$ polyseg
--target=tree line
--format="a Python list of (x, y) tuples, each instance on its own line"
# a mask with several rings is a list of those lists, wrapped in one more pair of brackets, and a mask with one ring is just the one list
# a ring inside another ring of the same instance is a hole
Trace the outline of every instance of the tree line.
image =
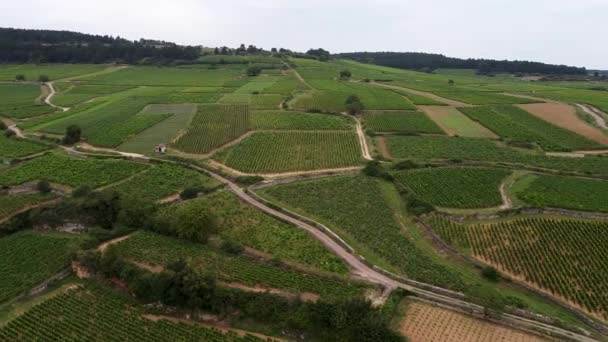
[(448, 57), (440, 54), (419, 53), (407, 52), (403, 53), (399, 52), (354, 52), (334, 55), (337, 57), (351, 59), (359, 62), (370, 63), (390, 67), (429, 72), (441, 68), (464, 69), (477, 69), (479, 74), (514, 73), (539, 74), (572, 75), (583, 75), (587, 74), (586, 68), (582, 68), (570, 66), (547, 64), (538, 62), (524, 61), (493, 60), (489, 59), (464, 59)]

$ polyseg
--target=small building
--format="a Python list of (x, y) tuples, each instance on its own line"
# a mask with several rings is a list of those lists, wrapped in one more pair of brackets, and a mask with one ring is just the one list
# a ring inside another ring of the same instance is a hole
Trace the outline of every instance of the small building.
[(157, 146), (156, 144), (155, 151), (157, 153), (166, 153), (166, 145), (164, 144), (158, 144)]

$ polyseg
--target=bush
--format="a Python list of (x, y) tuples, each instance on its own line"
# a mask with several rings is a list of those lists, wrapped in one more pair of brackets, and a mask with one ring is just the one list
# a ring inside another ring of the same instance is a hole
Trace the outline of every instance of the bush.
[(262, 69), (258, 66), (251, 66), (247, 68), (247, 72), (246, 70), (248, 76), (259, 76), (262, 71)]
[(50, 77), (46, 75), (41, 75), (38, 77), (38, 81), (42, 83), (45, 83), (50, 81)]
[(483, 277), (493, 282), (498, 282), (500, 279), (500, 275), (498, 271), (495, 268), (491, 267), (488, 266), (483, 268), (481, 273)]
[(412, 161), (408, 160), (403, 160), (405, 161), (396, 162), (398, 163), (393, 164), (393, 169), (398, 170), (406, 170), (420, 168), (421, 166)]
[(258, 183), (264, 180), (264, 178), (260, 176), (239, 176), (235, 178), (235, 181), (240, 184), (246, 185), (250, 185)]
[(76, 143), (80, 141), (81, 139), (81, 130), (79, 126), (75, 125), (71, 125), (66, 128), (66, 132), (62, 140), (62, 143), (66, 145), (71, 145)]
[(388, 181), (393, 181), (393, 178), (394, 179), (392, 175), (386, 171), (380, 162), (376, 160), (373, 160), (368, 162), (361, 172), (365, 174), (366, 175), (372, 177), (376, 177), (384, 179)]
[(364, 107), (363, 103), (361, 101), (358, 96), (354, 95), (350, 95), (346, 100), (345, 105), (346, 105), (346, 109), (349, 114), (354, 115), (359, 113), (363, 111)]
[(38, 182), (36, 186), (36, 189), (42, 193), (50, 193), (52, 190), (51, 186), (49, 182), (45, 180), (42, 180)]
[(231, 240), (225, 240), (221, 245), (221, 250), (228, 254), (234, 255), (238, 255), (242, 253), (244, 249), (242, 245), (235, 241)]
[(410, 193), (404, 193), (406, 204), (406, 210), (411, 214), (417, 216), (429, 213), (435, 210), (433, 206), (426, 202), (419, 199), (414, 195)]
[(351, 71), (349, 70), (341, 70), (339, 74), (340, 79), (350, 79), (352, 75)]
[(197, 197), (201, 189), (198, 187), (190, 187), (192, 188), (187, 188), (183, 190), (180, 194), (180, 199), (185, 200), (192, 199)]
[(25, 75), (21, 74), (17, 74), (15, 77), (15, 80), (18, 81), (25, 81), (26, 79)]
[(8, 138), (10, 138), (16, 135), (16, 134), (13, 130), (7, 129), (6, 128), (4, 135)]
[(8, 128), (6, 124), (2, 121), (0, 119), (0, 130), (6, 130)]

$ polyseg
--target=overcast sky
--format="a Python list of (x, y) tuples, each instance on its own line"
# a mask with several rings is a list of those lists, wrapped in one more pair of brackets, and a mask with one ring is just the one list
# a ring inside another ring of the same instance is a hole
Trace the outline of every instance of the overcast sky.
[(6, 27), (69, 30), (98, 34), (118, 35), (130, 39), (146, 38), (209, 46), (226, 45), (234, 48), (241, 43), (252, 44), (266, 48), (281, 47), (302, 51), (312, 47), (322, 47), (333, 52), (366, 51), (413, 51), (439, 53), (455, 57), (482, 57), (486, 58), (531, 60), (604, 69), (608, 69), (608, 0), (335, 0), (62, 0), (0, 0), (0, 26)]

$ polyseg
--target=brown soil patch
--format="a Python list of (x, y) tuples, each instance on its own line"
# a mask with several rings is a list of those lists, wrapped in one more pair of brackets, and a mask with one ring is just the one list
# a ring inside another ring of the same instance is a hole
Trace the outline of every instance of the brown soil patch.
[(98, 247), (98, 251), (102, 253), (106, 253), (105, 252), (111, 245), (116, 244), (127, 239), (132, 235), (130, 234), (110, 240), (103, 243)]
[(431, 341), (444, 342), (471, 342), (492, 341), (515, 342), (546, 341), (538, 336), (511, 328), (468, 316), (454, 311), (424, 303), (414, 302), (409, 305), (404, 319), (400, 324), (400, 332), (407, 337), (413, 342), (427, 342)]
[(388, 160), (392, 160), (393, 159), (389, 149), (386, 143), (386, 141), (384, 137), (380, 136), (377, 140), (379, 150), (383, 158), (384, 158)]
[(307, 292), (295, 293), (280, 289), (264, 287), (260, 286), (250, 286), (245, 284), (234, 282), (218, 282), (217, 285), (242, 290), (247, 292), (262, 293), (269, 293), (290, 299), (294, 299), (298, 298), (303, 301), (312, 302), (317, 302), (320, 297), (318, 294)]
[(526, 104), (518, 105), (519, 107), (544, 120), (555, 125), (571, 131), (592, 140), (602, 144), (608, 145), (608, 136), (598, 129), (589, 125), (578, 117), (575, 108), (567, 104), (555, 103), (540, 103), (538, 104)]

